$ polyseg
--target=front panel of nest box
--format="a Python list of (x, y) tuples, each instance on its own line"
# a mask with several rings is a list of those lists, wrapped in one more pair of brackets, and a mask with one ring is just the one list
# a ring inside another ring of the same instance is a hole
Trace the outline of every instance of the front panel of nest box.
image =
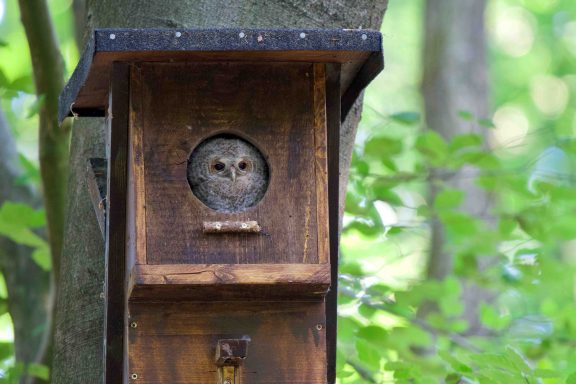
[(207, 63), (143, 63), (133, 67), (131, 94), (131, 124), (137, 126), (134, 142), (141, 143), (145, 208), (145, 220), (136, 224), (145, 226), (146, 255), (143, 264), (285, 264), (295, 263), (314, 264), (326, 262), (328, 257), (323, 245), (327, 240), (327, 203), (325, 106), (323, 97), (324, 79), (315, 74), (314, 63)]

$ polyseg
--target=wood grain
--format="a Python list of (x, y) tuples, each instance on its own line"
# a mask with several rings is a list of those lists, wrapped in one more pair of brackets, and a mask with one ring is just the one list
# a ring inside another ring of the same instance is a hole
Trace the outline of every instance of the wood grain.
[(105, 267), (105, 291), (106, 295), (105, 308), (105, 322), (104, 375), (106, 384), (123, 384), (125, 346), (124, 341), (126, 301), (125, 291), (126, 285), (126, 212), (127, 178), (128, 127), (130, 76), (129, 65), (125, 63), (117, 63), (113, 65), (110, 98), (110, 108), (111, 114), (108, 118), (108, 136), (110, 140), (110, 157), (108, 163), (107, 204), (107, 232)]
[(262, 229), (257, 221), (204, 221), (203, 224), (203, 232), (206, 233), (218, 234), (225, 233), (252, 233), (256, 234), (260, 233)]
[[(142, 103), (144, 146), (146, 217), (146, 260), (148, 264), (254, 264), (318, 263), (316, 165), (313, 87), (313, 66), (309, 64), (251, 63), (141, 63)], [(214, 211), (203, 204), (192, 194), (186, 177), (188, 157), (196, 145), (208, 137), (225, 132), (235, 134), (249, 141), (261, 150), (270, 167), (270, 183), (266, 194), (260, 203), (244, 212), (231, 214)], [(262, 228), (262, 234), (222, 234), (217, 237), (203, 233), (203, 221), (257, 221)]]
[(327, 327), (326, 331), (327, 343), (327, 361), (328, 383), (334, 383), (336, 379), (337, 316), (338, 282), (339, 248), (339, 155), (341, 110), (340, 105), (340, 95), (341, 67), (337, 64), (327, 64), (326, 79), (327, 121), (328, 133), (327, 137), (328, 145), (328, 174), (329, 182), (328, 186), (329, 208), (330, 263), (331, 271), (331, 283), (330, 290), (326, 298), (326, 313)]
[(220, 52), (186, 52), (170, 51), (166, 52), (150, 51), (141, 51), (137, 52), (99, 52), (94, 56), (88, 77), (80, 91), (73, 106), (74, 110), (79, 112), (83, 109), (99, 109), (106, 105), (108, 90), (107, 85), (110, 79), (109, 70), (111, 63), (115, 61), (136, 62), (166, 62), (171, 61), (180, 62), (205, 61), (268, 62), (284, 62), (291, 61), (308, 63), (315, 62), (338, 62), (347, 68), (344, 86), (341, 92), (344, 92), (364, 62), (369, 56), (371, 52), (353, 51), (264, 51), (232, 52), (228, 51)]
[(326, 122), (326, 87), (325, 64), (314, 64), (314, 79), (313, 86), (314, 108), (315, 157), (316, 192), (317, 196), (317, 212), (318, 234), (318, 257), (319, 263), (329, 263), (329, 245), (328, 230), (329, 226), (328, 213), (328, 181), (327, 158), (328, 157), (326, 131), (327, 127)]
[(129, 269), (134, 264), (146, 264), (146, 202), (144, 170), (145, 165), (144, 160), (143, 140), (142, 101), (142, 82), (139, 66), (133, 65), (131, 68), (131, 82), (130, 113), (129, 135), (130, 139), (129, 143), (128, 174), (129, 179), (128, 192), (128, 230), (129, 244), (127, 266)]
[(283, 298), (292, 300), (306, 298), (320, 300), (326, 295), (330, 282), (330, 267), (326, 264), (315, 265), (311, 264), (244, 264), (216, 265), (186, 264), (184, 265), (136, 265), (132, 271), (130, 291), (130, 300), (218, 300), (240, 298), (278, 299)]
[(218, 340), (250, 337), (248, 352), (239, 369), (240, 383), (248, 384), (326, 384), (324, 306), (320, 302), (226, 302), (210, 303), (182, 303), (166, 304), (130, 303), (131, 322), (136, 326), (129, 329), (130, 362), (129, 372), (138, 374), (138, 383), (170, 384), (216, 383), (217, 371), (215, 356)]

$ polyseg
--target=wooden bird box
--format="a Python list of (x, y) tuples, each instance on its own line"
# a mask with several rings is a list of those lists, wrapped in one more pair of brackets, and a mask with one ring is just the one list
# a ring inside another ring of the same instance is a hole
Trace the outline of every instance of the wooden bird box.
[[(77, 68), (61, 96), (60, 116), (107, 116), (109, 141), (106, 202), (106, 383), (324, 383), (334, 381), (338, 247), (339, 126), (362, 89), (383, 67), (380, 33), (361, 30), (291, 30), (220, 29), (191, 30), (108, 29), (95, 31)], [(205, 184), (214, 177), (229, 177), (234, 188), (251, 171), (256, 182), (242, 181), (250, 188), (257, 184), (256, 192), (226, 192), (229, 185)], [(241, 150), (220, 160), (234, 142)], [(223, 194), (227, 208), (212, 200)], [(200, 150), (208, 142), (216, 143), (212, 149)]]

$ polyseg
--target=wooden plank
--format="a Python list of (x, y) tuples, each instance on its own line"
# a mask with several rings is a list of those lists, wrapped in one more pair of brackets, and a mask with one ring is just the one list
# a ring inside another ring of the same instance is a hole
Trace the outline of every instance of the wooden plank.
[(329, 245), (328, 228), (329, 224), (328, 215), (328, 179), (327, 160), (326, 115), (326, 87), (325, 64), (314, 64), (314, 71), (313, 91), (314, 97), (314, 121), (315, 143), (315, 167), (316, 183), (317, 205), (318, 241), (318, 263), (329, 263)]
[[(369, 52), (340, 51), (336, 54), (332, 51), (292, 51), (289, 56), (283, 51), (273, 52), (268, 51), (260, 52), (200, 52), (196, 53), (172, 51), (168, 52), (161, 52), (148, 51), (144, 52), (99, 52), (95, 55), (85, 83), (72, 101), (72, 95), (67, 95), (66, 99), (71, 99), (68, 104), (74, 102), (71, 109), (80, 116), (88, 116), (100, 110), (106, 105), (107, 89), (104, 85), (109, 81), (109, 65), (115, 61), (138, 62), (144, 61), (149, 62), (169, 62), (188, 61), (205, 62), (209, 61), (242, 62), (282, 62), (291, 61), (303, 63), (316, 62), (326, 63), (333, 62), (340, 62), (345, 69), (345, 83), (342, 88), (342, 94), (346, 91), (348, 85), (352, 83), (356, 74), (360, 69), (362, 65), (370, 56)], [(70, 104), (61, 110), (60, 121), (69, 114)]]
[(126, 277), (125, 269), (126, 239), (126, 208), (127, 174), (129, 86), (130, 76), (129, 65), (125, 63), (114, 63), (112, 70), (110, 89), (110, 114), (108, 118), (108, 130), (110, 157), (108, 164), (108, 179), (107, 194), (108, 198), (106, 256), (105, 261), (105, 322), (104, 375), (106, 384), (119, 384), (123, 383), (125, 343), (124, 342), (126, 301), (125, 297)]
[(336, 353), (337, 317), (339, 246), (339, 151), (341, 114), (340, 97), (340, 81), (341, 69), (338, 64), (331, 64), (327, 66), (326, 99), (327, 103), (328, 151), (328, 168), (329, 224), (330, 248), (331, 283), (330, 290), (326, 299), (326, 321), (327, 327), (326, 331), (327, 343), (328, 383), (334, 383), (336, 378)]
[(97, 221), (99, 225), (103, 239), (105, 239), (106, 227), (106, 199), (107, 177), (107, 160), (102, 158), (90, 158), (87, 163), (87, 168), (86, 181)]
[(321, 300), (327, 292), (330, 282), (330, 267), (326, 264), (237, 264), (217, 265), (185, 264), (183, 265), (136, 265), (131, 275), (130, 300), (137, 300), (141, 301), (161, 299), (169, 301), (180, 300), (222, 300), (239, 298), (282, 299), (294, 300), (303, 298)]
[[(263, 264), (318, 263), (315, 163), (313, 96), (313, 66), (309, 64), (251, 63), (142, 63), (144, 152), (146, 193), (146, 251), (148, 264)], [(260, 203), (244, 212), (234, 213), (217, 212), (207, 207), (193, 195), (187, 180), (187, 158), (195, 147), (206, 138), (221, 133), (235, 134), (251, 142), (262, 152), (268, 163), (271, 175), (268, 190)], [(214, 235), (202, 233), (204, 221), (257, 221), (262, 229), (260, 234), (231, 233)]]
[(178, 303), (130, 303), (131, 325), (129, 329), (130, 356), (129, 373), (138, 375), (138, 383), (154, 384), (217, 383), (216, 348), (219, 340), (250, 338), (247, 354), (239, 369), (240, 383), (261, 384), (326, 384), (326, 373), (324, 307), (323, 302), (235, 302)]
[(142, 106), (142, 83), (139, 66), (133, 65), (131, 71), (131, 86), (130, 109), (129, 138), (129, 163), (128, 170), (129, 174), (128, 197), (128, 230), (130, 242), (129, 249), (129, 254), (127, 267), (130, 268), (134, 263), (139, 264), (146, 264), (146, 209), (145, 192), (143, 135)]

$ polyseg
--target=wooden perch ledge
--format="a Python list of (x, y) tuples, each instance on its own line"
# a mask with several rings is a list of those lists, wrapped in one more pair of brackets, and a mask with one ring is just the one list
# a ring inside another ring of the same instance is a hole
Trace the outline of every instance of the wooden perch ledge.
[(203, 224), (203, 232), (206, 233), (261, 233), (261, 228), (257, 221), (204, 221)]
[(296, 299), (309, 298), (321, 299), (325, 296), (330, 285), (330, 269), (328, 264), (183, 264), (179, 265), (135, 265), (132, 271), (129, 288), (129, 294), (130, 300), (145, 301), (159, 299), (166, 299), (176, 301), (201, 298), (205, 300), (212, 299), (254, 298), (263, 297), (279, 299), (286, 298)]

